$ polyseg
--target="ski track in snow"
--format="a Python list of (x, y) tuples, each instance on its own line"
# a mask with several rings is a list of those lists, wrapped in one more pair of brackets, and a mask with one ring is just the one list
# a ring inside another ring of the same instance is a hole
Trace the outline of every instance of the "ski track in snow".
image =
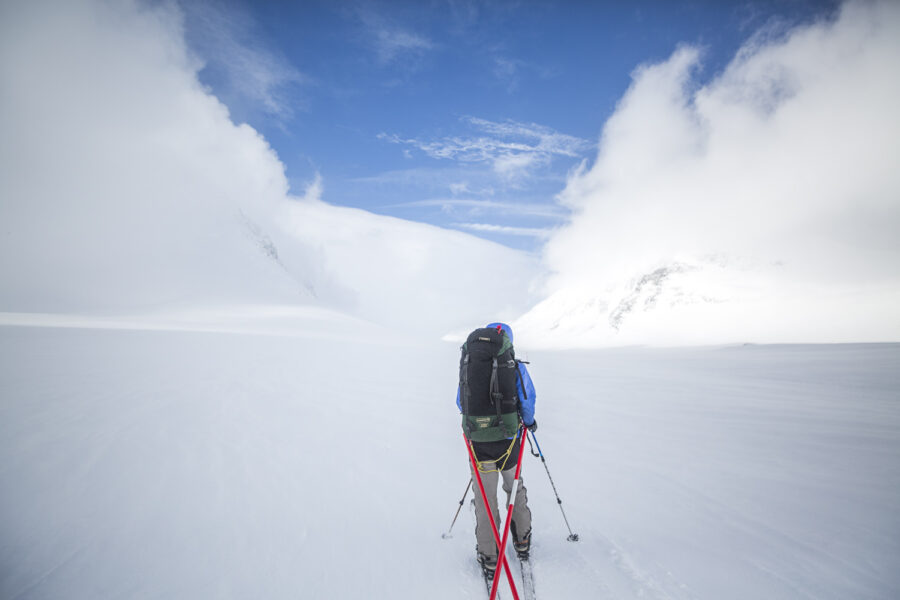
[(65, 567), (70, 563), (84, 551), (87, 546), (86, 544), (80, 546), (71, 552), (60, 561), (38, 577), (34, 582), (30, 584), (24, 589), (12, 596), (12, 600), (18, 600), (27, 597), (32, 591), (37, 589), (46, 581), (52, 577), (55, 572)]
[[(442, 539), (469, 474), (453, 399), (458, 353), (452, 344), (371, 337), (355, 345), (347, 327), (331, 340), (320, 324), (308, 338), (294, 324), (291, 335), (208, 331), (203, 332), (65, 327), (0, 327), (0, 597), (7, 598), (485, 598), (484, 586), (475, 560), (473, 516), (461, 515), (449, 539)], [(538, 436), (572, 528), (582, 539), (571, 543), (541, 462), (526, 454), (522, 472), (534, 518), (533, 568), (538, 599), (667, 600), (896, 598), (900, 593), (895, 567), (900, 559), (900, 415), (899, 344), (556, 352), (533, 352), (529, 357), (538, 392)]]

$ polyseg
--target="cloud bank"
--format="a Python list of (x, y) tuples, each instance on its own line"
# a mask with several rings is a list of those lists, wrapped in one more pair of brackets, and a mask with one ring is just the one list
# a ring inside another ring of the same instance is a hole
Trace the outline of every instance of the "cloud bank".
[(244, 301), (297, 301), (310, 296), (305, 284), (285, 274), (257, 248), (243, 223), (258, 221), (284, 198), (288, 188), (281, 165), (265, 141), (250, 127), (233, 125), (224, 106), (202, 88), (195, 76), (200, 63), (186, 51), (181, 14), (168, 5), (151, 9), (132, 2), (100, 3), (77, 1), (5, 4), (0, 24), (0, 75), (4, 92), (0, 101), (0, 224), (0, 270), (4, 283), (0, 297), (0, 309), (18, 311), (103, 310), (127, 307), (150, 307), (168, 303), (210, 302), (220, 298)]
[(546, 299), (519, 322), (536, 337), (557, 344), (673, 343), (755, 341), (855, 341), (900, 339), (900, 100), (900, 5), (888, 2), (848, 2), (834, 18), (774, 36), (761, 33), (746, 43), (724, 71), (705, 84), (701, 82), (703, 51), (689, 46), (678, 48), (666, 62), (637, 68), (632, 84), (603, 129), (596, 161), (573, 174), (558, 199), (574, 212), (570, 222), (555, 233), (545, 247), (545, 263), (554, 273)]
[[(325, 184), (316, 180), (303, 199), (289, 196), (283, 165), (264, 139), (251, 127), (233, 123), (227, 109), (197, 79), (203, 63), (185, 44), (184, 16), (175, 4), (78, 0), (3, 4), (0, 8), (0, 131), (0, 303), (0, 312), (138, 313), (167, 307), (313, 305), (335, 308), (381, 323), (414, 325), (417, 333), (441, 333), (467, 322), (509, 317), (527, 306), (527, 281), (538, 265), (528, 256), (464, 234), (332, 206), (321, 200)], [(506, 305), (510, 298), (518, 298), (522, 305)]]

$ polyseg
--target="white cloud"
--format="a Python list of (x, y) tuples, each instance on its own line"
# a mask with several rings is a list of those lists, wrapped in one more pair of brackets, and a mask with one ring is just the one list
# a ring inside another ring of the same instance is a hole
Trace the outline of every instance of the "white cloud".
[(461, 198), (432, 198), (419, 201), (415, 201), (394, 205), (392, 207), (406, 206), (411, 207), (440, 207), (446, 212), (450, 213), (461, 210), (474, 214), (496, 213), (503, 214), (514, 214), (520, 217), (562, 218), (566, 214), (565, 210), (556, 204), (521, 203)]
[(376, 48), (378, 53), (379, 61), (383, 63), (389, 63), (395, 60), (399, 55), (410, 52), (414, 52), (431, 49), (432, 45), (430, 41), (423, 37), (406, 31), (385, 29), (382, 28), (375, 31), (376, 41)]
[(317, 202), (322, 200), (324, 189), (323, 180), (320, 173), (316, 173), (314, 180), (307, 185), (303, 195), (300, 199), (309, 202)]
[(450, 184), (449, 188), (452, 194), (456, 195), (461, 194), (470, 194), (472, 193), (467, 182), (455, 182)]
[(432, 334), (508, 310), (522, 310), (528, 297), (527, 282), (539, 267), (530, 256), (464, 234), (322, 203), (325, 185), (317, 176), (301, 198), (290, 198), (283, 165), (264, 139), (251, 127), (232, 123), (227, 109), (198, 82), (198, 67), (185, 45), (182, 15), (175, 5), (83, 0), (35, 1), (0, 10), (0, 190), (0, 311), (110, 313), (147, 311), (171, 306), (320, 304), (384, 323), (415, 324), (419, 333)]
[(518, 73), (523, 63), (520, 60), (503, 57), (495, 57), (493, 62), (494, 64), (493, 72), (495, 77), (506, 85), (508, 91), (512, 93), (518, 86)]
[(235, 5), (224, 6), (216, 2), (202, 0), (183, 3), (189, 28), (189, 37), (195, 50), (202, 56), (206, 68), (215, 70), (223, 79), (223, 92), (229, 95), (229, 105), (247, 105), (247, 110), (259, 110), (282, 121), (288, 120), (294, 115), (296, 108), (296, 94), (290, 94), (291, 88), (299, 84), (309, 83), (309, 79), (301, 73), (282, 56), (266, 46), (262, 37), (255, 29), (255, 23), (250, 15)]
[(557, 132), (548, 127), (533, 123), (525, 124), (509, 120), (502, 122), (494, 122), (484, 119), (472, 117), (464, 119), (477, 128), (500, 138), (519, 138), (534, 141), (527, 147), (538, 153), (575, 157), (579, 156), (591, 146), (590, 142), (577, 137)]
[(474, 117), (466, 117), (462, 121), (483, 134), (475, 137), (451, 136), (435, 140), (424, 140), (413, 138), (402, 138), (396, 135), (380, 134), (378, 138), (392, 143), (408, 145), (419, 149), (431, 158), (457, 161), (463, 163), (490, 165), (494, 172), (509, 181), (519, 177), (527, 176), (531, 169), (548, 165), (556, 157), (577, 157), (591, 147), (590, 143), (577, 137), (559, 133), (548, 127), (533, 123), (527, 124), (512, 121), (496, 122)]
[(504, 56), (495, 56), (492, 61), (492, 73), (496, 80), (505, 87), (507, 93), (512, 94), (518, 91), (521, 80), (527, 76), (535, 76), (542, 79), (546, 79), (552, 76), (552, 71), (539, 65), (515, 58), (511, 58)]
[[(595, 163), (574, 173), (559, 199), (574, 210), (571, 222), (552, 236), (545, 248), (546, 263), (556, 274), (549, 288), (551, 299), (528, 317), (536, 329), (556, 323), (557, 331), (578, 331), (604, 343), (668, 340), (739, 341), (848, 341), (900, 338), (900, 171), (900, 76), (900, 5), (888, 2), (849, 2), (836, 19), (795, 29), (783, 36), (754, 36), (722, 73), (702, 86), (694, 76), (702, 54), (692, 47), (681, 47), (665, 62), (636, 69), (631, 86), (604, 127)], [(615, 335), (607, 320), (625, 298), (646, 295), (638, 283), (660, 269), (668, 269), (661, 295), (642, 299)], [(572, 304), (591, 307), (568, 330), (552, 315), (561, 311), (573, 314)], [(690, 271), (673, 269), (676, 264), (692, 264)]]
[(455, 226), (473, 231), (495, 233), (518, 236), (545, 238), (549, 236), (552, 231), (542, 228), (533, 228), (509, 226), (505, 226), (493, 224), (475, 223), (457, 223)]
[(366, 8), (360, 8), (357, 13), (368, 33), (370, 41), (375, 51), (378, 63), (384, 66), (406, 60), (419, 58), (427, 51), (431, 50), (435, 46), (427, 37), (411, 31), (391, 21), (384, 16)]
[(0, 243), (0, 272), (4, 281), (0, 302), (5, 310), (93, 309), (227, 298), (272, 298), (293, 302), (309, 296), (302, 282), (293, 280), (265, 255), (265, 241), (245, 228), (270, 210), (288, 192), (282, 166), (264, 140), (251, 128), (230, 123), (226, 108), (203, 90), (196, 77), (197, 65), (185, 47), (181, 14), (170, 5), (149, 8), (135, 2), (32, 2), (5, 8), (0, 23), (0, 78), (5, 91), (0, 100), (0, 220), (4, 228)]

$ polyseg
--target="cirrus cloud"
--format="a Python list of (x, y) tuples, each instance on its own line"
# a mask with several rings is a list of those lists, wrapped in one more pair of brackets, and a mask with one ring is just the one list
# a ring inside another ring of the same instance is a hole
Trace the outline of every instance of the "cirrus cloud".
[(382, 133), (377, 137), (388, 142), (414, 147), (433, 159), (458, 161), (462, 163), (487, 164), (498, 174), (508, 179), (516, 177), (535, 167), (548, 165), (556, 157), (577, 158), (592, 146), (589, 142), (580, 138), (558, 132), (548, 127), (534, 123), (521, 123), (511, 120), (497, 122), (475, 117), (466, 117), (461, 120), (482, 135), (474, 136), (449, 136), (438, 139), (426, 140)]

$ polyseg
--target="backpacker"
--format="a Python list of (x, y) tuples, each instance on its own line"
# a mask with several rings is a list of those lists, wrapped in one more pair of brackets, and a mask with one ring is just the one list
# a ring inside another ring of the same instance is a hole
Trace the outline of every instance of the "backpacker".
[(463, 428), (467, 437), (473, 442), (486, 442), (503, 440), (514, 436), (518, 427), (517, 363), (512, 343), (507, 335), (499, 327), (475, 329), (468, 337), (461, 349), (460, 372), (460, 403), (463, 415)]

